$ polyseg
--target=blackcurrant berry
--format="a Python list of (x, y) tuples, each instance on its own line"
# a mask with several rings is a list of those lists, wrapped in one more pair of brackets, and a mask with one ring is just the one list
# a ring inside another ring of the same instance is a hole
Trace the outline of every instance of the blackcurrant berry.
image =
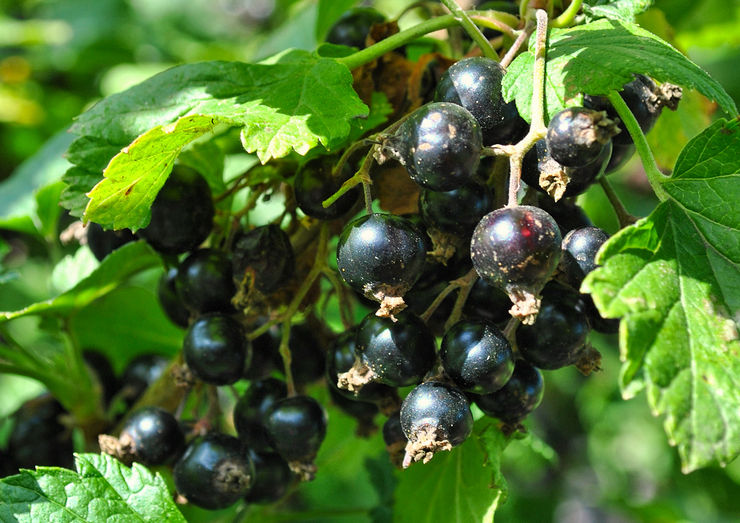
[(606, 113), (580, 107), (571, 107), (563, 110), (554, 115), (548, 126), (546, 140), (549, 153), (555, 161), (566, 167), (580, 167), (596, 161), (605, 146), (615, 134), (619, 132), (618, 128), (612, 120), (606, 117)]
[(578, 228), (592, 226), (592, 223), (581, 207), (568, 200), (561, 200), (556, 202), (548, 195), (539, 193), (538, 198), (537, 206), (544, 210), (554, 218), (561, 232), (561, 236), (565, 236), (569, 231)]
[(444, 192), (422, 189), (419, 198), (419, 207), (420, 213), (427, 225), (449, 233), (467, 236), (471, 234), (476, 225), (484, 215), (493, 210), (494, 204), (494, 194), (488, 186), (470, 182), (456, 189)]
[(129, 242), (135, 241), (136, 237), (127, 229), (123, 229), (118, 231), (108, 230), (104, 230), (98, 223), (90, 222), (87, 226), (87, 244), (90, 249), (98, 260), (102, 261), (108, 254)]
[(339, 386), (351, 390), (359, 388), (370, 382), (379, 382), (395, 388), (419, 383), (427, 372), (432, 368), (435, 358), (435, 344), (433, 336), (422, 320), (411, 313), (404, 312), (396, 316), (396, 321), (370, 314), (363, 319), (358, 328), (355, 350), (359, 360), (350, 372), (340, 375)]
[(325, 40), (330, 43), (360, 48), (361, 49), (365, 47), (366, 39), (372, 26), (378, 24), (385, 22), (385, 16), (374, 8), (366, 7), (358, 7), (345, 12), (334, 24), (330, 29)]
[(326, 434), (327, 418), (324, 410), (316, 400), (307, 396), (293, 396), (278, 401), (269, 408), (264, 417), (264, 423), (271, 445), (289, 464), (292, 470), (300, 475), (305, 479), (312, 479), (315, 472), (313, 461)]
[(233, 311), (231, 300), (236, 291), (232, 275), (232, 262), (228, 255), (223, 251), (212, 249), (200, 249), (192, 253), (180, 263), (175, 281), (175, 288), (185, 306), (196, 313), (221, 312), (227, 313)]
[(91, 369), (93, 377), (96, 379), (100, 387), (105, 405), (109, 404), (114, 395), (117, 393), (121, 385), (113, 369), (111, 362), (105, 355), (98, 351), (94, 350), (83, 350), (83, 358), (86, 365)]
[(608, 174), (616, 171), (625, 165), (632, 157), (635, 151), (635, 147), (634, 144), (622, 144), (614, 142), (613, 145), (612, 155), (607, 165), (603, 171)]
[(277, 501), (285, 495), (293, 480), (293, 475), (287, 463), (279, 454), (272, 452), (259, 452), (249, 449), (249, 456), (254, 465), (254, 476), (251, 487), (245, 498), (248, 503), (271, 503)]
[(482, 139), (479, 125), (473, 116), (464, 108), (456, 104), (444, 102), (426, 104), (419, 108), (400, 125), (394, 136), (387, 139), (384, 150), (403, 164), (411, 177), (416, 183), (431, 190), (448, 191), (459, 187), (471, 180), (479, 162), (482, 145)]
[(179, 254), (194, 249), (204, 241), (211, 231), (214, 213), (214, 208), (208, 183), (197, 171), (177, 164), (151, 206), (151, 220), (148, 226), (138, 233), (157, 251), (168, 254)]
[(426, 246), (422, 234), (411, 222), (401, 217), (389, 214), (369, 214), (356, 219), (346, 225), (341, 233), (337, 247), (337, 264), (339, 273), (348, 285), (368, 297), (381, 302), (386, 299), (401, 297), (417, 280), (421, 274), (426, 256)]
[(465, 441), (472, 431), (473, 420), (468, 399), (461, 391), (444, 383), (431, 381), (422, 384), (414, 388), (403, 401), (400, 412), (401, 427), (408, 440), (403, 466), (407, 467), (413, 462), (422, 461), (426, 463), (432, 458), (434, 453), (440, 450), (449, 450)]
[(379, 409), (377, 405), (373, 403), (348, 398), (337, 391), (338, 388), (329, 386), (329, 393), (332, 403), (347, 415), (357, 420), (358, 424), (355, 434), (359, 437), (367, 438), (377, 430), (377, 426), (374, 423), (375, 416), (379, 413)]
[(248, 447), (261, 452), (270, 449), (270, 444), (263, 423), (264, 416), (273, 404), (287, 396), (287, 388), (283, 381), (273, 378), (268, 378), (263, 380), (252, 382), (247, 390), (239, 399), (233, 408), (233, 421), (239, 437)]
[(405, 448), (408, 442), (401, 426), (400, 411), (396, 411), (395, 413), (391, 414), (383, 425), (382, 432), (384, 442), (391, 461), (395, 466), (401, 468), (405, 454)]
[(552, 282), (545, 287), (539, 314), (533, 325), (520, 325), (516, 332), (517, 345), (521, 355), (530, 363), (541, 369), (553, 370), (575, 363), (585, 343), (589, 331), (589, 327), (579, 294), (562, 285)]
[(158, 407), (144, 407), (131, 414), (122, 427), (119, 439), (122, 445), (126, 446), (134, 461), (150, 466), (164, 464), (176, 455), (184, 446), (185, 442), (183, 433), (177, 421), (172, 414)]
[(494, 392), (502, 387), (510, 377), (514, 368), (513, 354), (510, 344), (503, 334), (494, 324), (481, 320), (464, 320), (456, 323), (445, 333), (441, 345), (440, 356), (445, 372), (462, 391), (480, 394)]
[[(281, 339), (281, 330), (279, 325), (273, 325), (265, 332), (256, 338), (252, 340), (252, 357), (249, 365), (244, 374), (245, 378), (251, 380), (259, 380), (267, 378), (276, 369), (282, 369), (282, 360), (279, 353), (279, 346)], [(255, 329), (267, 322), (266, 318), (260, 318), (250, 329)]]
[(213, 510), (226, 508), (247, 494), (254, 476), (254, 466), (247, 452), (243, 450), (238, 439), (224, 434), (213, 433), (197, 439), (190, 444), (173, 469), (173, 479), (177, 491), (191, 503), (200, 507)]
[(518, 422), (537, 407), (543, 398), (544, 390), (544, 380), (539, 370), (523, 360), (517, 360), (513, 374), (507, 383), (498, 391), (488, 394), (474, 397), (474, 401), (483, 412), (488, 415), (509, 423)]
[(218, 385), (232, 384), (241, 378), (250, 352), (248, 342), (242, 325), (231, 317), (219, 314), (212, 314), (201, 317), (189, 327), (184, 340), (183, 349), (184, 360), (196, 377), (207, 383)]
[(507, 321), (510, 317), (508, 310), (511, 305), (511, 301), (507, 295), (499, 288), (491, 285), (481, 278), (478, 278), (471, 290), (465, 303), (463, 311), (466, 316), (482, 319), (495, 323), (499, 323)]
[(563, 252), (560, 264), (569, 284), (577, 289), (587, 274), (599, 266), (595, 262), (596, 254), (602, 245), (609, 239), (609, 235), (599, 228), (593, 227), (588, 227), (571, 230), (564, 238), (562, 244)]
[(285, 284), (295, 271), (294, 253), (287, 234), (275, 224), (258, 227), (242, 235), (236, 241), (233, 248), (233, 275), (239, 287), (253, 287), (263, 294), (270, 294)]
[(183, 327), (187, 327), (189, 322), (190, 314), (177, 293), (175, 287), (175, 283), (177, 276), (177, 268), (173, 267), (163, 274), (159, 281), (157, 293), (159, 301), (167, 317), (176, 325)]
[(331, 205), (325, 209), (321, 203), (334, 194), (340, 188), (343, 183), (354, 174), (348, 162), (337, 176), (331, 176), (336, 159), (331, 157), (320, 157), (307, 162), (296, 174), (294, 182), (294, 194), (299, 208), (308, 216), (324, 220), (331, 220), (339, 217), (348, 212), (358, 200), (360, 193), (359, 187), (352, 188)]
[[(303, 385), (317, 381), (323, 378), (325, 374), (325, 368), (326, 356), (325, 351), (316, 336), (316, 334), (309, 325), (304, 323), (292, 326), (289, 339), (289, 347), (292, 355), (291, 370), (294, 380), (297, 385)], [(282, 370), (284, 365), (281, 358), (278, 367)]]
[(126, 367), (122, 375), (121, 381), (123, 385), (122, 395), (129, 405), (133, 404), (152, 384), (156, 382), (167, 369), (170, 361), (165, 357), (153, 354), (145, 354), (135, 357)]
[(471, 240), (471, 257), (474, 266), (479, 275), (490, 283), (506, 291), (514, 303), (511, 313), (525, 322), (531, 323), (536, 315), (538, 304), (537, 294), (558, 265), (561, 252), (560, 245), (562, 240), (559, 229), (553, 218), (543, 210), (529, 206), (518, 206), (499, 209), (488, 214), (477, 225)]
[(337, 386), (339, 374), (347, 372), (352, 368), (355, 363), (356, 357), (355, 352), (357, 329), (351, 329), (341, 334), (335, 341), (333, 345), (327, 353), (326, 370), (327, 376), (327, 380), (334, 390), (340, 394), (351, 400), (368, 401), (378, 401), (393, 395), (393, 389), (380, 383), (368, 383), (359, 390), (355, 392), (351, 392)]

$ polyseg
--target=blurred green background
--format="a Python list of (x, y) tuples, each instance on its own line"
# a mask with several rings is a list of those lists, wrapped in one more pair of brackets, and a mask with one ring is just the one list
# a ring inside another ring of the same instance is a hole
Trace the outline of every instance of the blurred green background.
[[(75, 116), (99, 98), (115, 93), (175, 64), (204, 60), (256, 60), (288, 47), (315, 48), (316, 0), (193, 0), (186, 2), (159, 0), (0, 0), (0, 240), (12, 246), (0, 270), (0, 310), (13, 310), (56, 294), (74, 278), (65, 272), (94, 262), (75, 259), (53, 272), (54, 265), (69, 254), (55, 238), (65, 219), (57, 214), (46, 223), (39, 216), (29, 224), (21, 219), (40, 189), (56, 181), (66, 168), (60, 156), (71, 141), (64, 132)], [(660, 421), (652, 417), (642, 396), (624, 402), (617, 387), (619, 364), (616, 337), (594, 336), (592, 343), (604, 353), (604, 371), (586, 379), (572, 369), (546, 373), (546, 398), (530, 422), (530, 437), (512, 443), (505, 453), (504, 473), (509, 481), (510, 497), (497, 514), (501, 521), (623, 522), (634, 521), (739, 521), (740, 513), (740, 464), (682, 475), (676, 451), (668, 446)], [(638, 19), (643, 26), (667, 39), (713, 75), (740, 104), (740, 0), (657, 0), (654, 7)], [(359, 469), (372, 470), (372, 459), (383, 459), (379, 435), (358, 446), (344, 438), (340, 429), (353, 422), (336, 414), (337, 421), (318, 463), (323, 473), (303, 494), (315, 511), (296, 515), (296, 520), (328, 520), (365, 521), (371, 518), (364, 508), (379, 503), (370, 483), (385, 480), (353, 473), (346, 460), (354, 459)], [(711, 121), (714, 107), (699, 95), (688, 92), (677, 113), (666, 113), (649, 137), (661, 167), (669, 171), (681, 147)], [(638, 161), (634, 160), (611, 179), (632, 214), (645, 216), (655, 203)], [(21, 403), (39, 392), (41, 386), (30, 380), (0, 375), (0, 444), (3, 436), (1, 421)], [(595, 224), (613, 232), (618, 225), (598, 186), (580, 198), (583, 206)], [(157, 272), (133, 282), (129, 290), (110, 299), (141, 301), (162, 319), (150, 291)], [(43, 345), (45, 335), (32, 320), (17, 327), (24, 342)], [(410, 1), (380, 0), (371, 4), (391, 17), (399, 13)], [(146, 346), (167, 354), (177, 350), (179, 332), (172, 330), (158, 346)], [(232, 520), (232, 511), (217, 516), (201, 511), (188, 512), (190, 520)], [(11, 179), (12, 174), (47, 143), (45, 161), (27, 163)], [(331, 500), (343, 499), (347, 507), (332, 513)], [(105, 307), (96, 307), (101, 321), (109, 322)], [(113, 363), (119, 369), (138, 350)], [(413, 23), (413, 16), (402, 18), (402, 26)]]

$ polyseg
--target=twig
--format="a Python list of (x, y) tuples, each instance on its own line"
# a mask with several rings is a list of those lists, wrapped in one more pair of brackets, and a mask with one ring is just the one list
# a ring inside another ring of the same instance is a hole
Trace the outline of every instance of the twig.
[(637, 221), (637, 218), (629, 213), (624, 206), (608, 180), (605, 176), (601, 176), (599, 182), (614, 210), (619, 223), (620, 229), (633, 224)]

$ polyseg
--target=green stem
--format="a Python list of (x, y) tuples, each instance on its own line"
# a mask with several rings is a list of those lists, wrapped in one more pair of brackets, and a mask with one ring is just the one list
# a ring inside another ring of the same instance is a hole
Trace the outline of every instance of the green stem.
[(449, 9), (452, 14), (479, 47), (485, 57), (493, 60), (498, 61), (499, 57), (496, 52), (480, 30), (470, 18), (466, 12), (459, 6), (455, 0), (440, 0)]
[(534, 28), (534, 24), (528, 23), (524, 31), (520, 32), (516, 39), (505, 55), (502, 59), (500, 63), (502, 67), (506, 68), (513, 61), (517, 54), (520, 48), (523, 44), (530, 36)]
[(599, 182), (614, 210), (619, 223), (620, 229), (634, 224), (638, 219), (629, 213), (624, 206), (608, 180), (605, 176), (601, 176)]
[(551, 22), (551, 27), (560, 28), (567, 27), (571, 25), (575, 17), (578, 13), (580, 9), (582, 4), (582, 0), (572, 0), (570, 4), (566, 10)]
[(453, 309), (445, 324), (445, 330), (447, 330), (453, 325), (458, 322), (462, 315), (463, 308), (471, 291), (474, 284), (477, 280), (479, 276), (475, 269), (471, 269), (468, 273), (458, 280), (459, 290)]
[(618, 92), (612, 91), (608, 96), (619, 117), (625, 125), (635, 145), (636, 149), (639, 154), (648, 179), (657, 197), (662, 201), (668, 200), (669, 196), (662, 187), (663, 180), (669, 179), (658, 168), (645, 136), (642, 131), (636, 119)]

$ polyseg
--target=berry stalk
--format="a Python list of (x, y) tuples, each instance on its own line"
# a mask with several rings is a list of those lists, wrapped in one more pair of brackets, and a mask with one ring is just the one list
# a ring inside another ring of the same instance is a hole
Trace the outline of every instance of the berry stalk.
[(498, 61), (499, 57), (497, 53), (483, 34), (462, 8), (457, 3), (455, 0), (440, 0), (451, 12), (455, 19), (465, 30), (481, 50), (485, 57)]

